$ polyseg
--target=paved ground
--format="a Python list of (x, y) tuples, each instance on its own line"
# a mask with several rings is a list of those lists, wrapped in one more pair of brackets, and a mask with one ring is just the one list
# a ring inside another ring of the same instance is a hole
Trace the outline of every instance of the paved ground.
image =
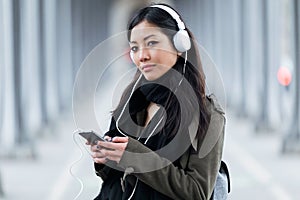
[[(93, 170), (92, 161), (84, 146), (77, 147), (72, 138), (72, 133), (75, 127), (71, 118), (65, 117), (57, 126), (57, 129), (49, 131), (56, 134), (39, 139), (36, 146), (38, 154), (38, 159), (34, 160), (22, 159), (0, 159), (0, 167), (5, 195), (1, 200), (38, 200), (42, 199), (51, 200), (58, 200), (75, 199), (80, 190), (79, 178), (84, 185), (83, 190), (78, 199), (86, 200), (91, 199), (97, 194), (101, 183), (99, 179), (94, 175)], [(288, 200), (299, 199), (300, 195), (300, 175), (299, 171), (300, 161), (300, 155), (281, 155), (279, 150), (281, 136), (277, 133), (267, 133), (255, 134), (253, 124), (248, 120), (238, 118), (228, 111), (227, 118), (226, 141), (225, 148), (224, 159), (228, 164), (230, 169), (232, 182), (232, 191), (228, 199), (237, 200), (269, 199), (282, 200)], [(81, 149), (83, 153), (82, 159), (76, 162), (80, 157)], [(71, 176), (70, 169), (75, 175), (75, 177)]]
[(229, 163), (232, 180), (232, 185), (233, 189), (229, 199), (239, 200), (241, 199), (246, 200), (261, 199), (288, 200), (299, 199), (300, 195), (299, 187), (300, 185), (300, 176), (299, 172), (300, 160), (300, 154), (294, 154), (284, 155), (280, 153), (281, 143), (282, 134), (275, 132), (260, 132), (259, 134), (255, 133), (253, 124), (248, 120), (238, 118), (232, 114), (229, 113), (228, 117), (226, 142), (224, 159)]

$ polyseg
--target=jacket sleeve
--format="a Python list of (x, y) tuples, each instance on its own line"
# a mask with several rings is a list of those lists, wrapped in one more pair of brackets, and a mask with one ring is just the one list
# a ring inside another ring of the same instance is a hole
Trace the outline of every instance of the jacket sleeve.
[[(130, 138), (125, 152), (119, 164), (125, 168), (133, 168), (133, 174), (141, 181), (150, 186), (154, 189), (174, 199), (208, 199), (211, 197), (214, 187), (215, 182), (221, 161), (223, 147), (224, 131), (224, 127), (225, 119), (223, 115), (219, 114), (218, 116), (211, 116), (219, 118), (217, 120), (218, 125), (210, 125), (212, 128), (209, 133), (213, 132), (219, 136), (210, 151), (205, 154), (205, 156), (201, 156), (201, 150), (199, 145), (197, 150), (188, 151), (184, 154), (189, 154), (189, 160), (187, 165), (183, 163), (183, 168), (176, 166), (170, 161), (160, 156), (146, 147), (138, 141)], [(142, 173), (135, 173), (144, 170), (140, 167), (145, 166), (145, 162), (154, 163), (158, 170)], [(140, 159), (131, 155), (132, 152), (139, 153), (147, 153), (147, 159)], [(215, 123), (217, 121), (212, 119), (211, 123)], [(182, 155), (179, 161), (184, 160)]]

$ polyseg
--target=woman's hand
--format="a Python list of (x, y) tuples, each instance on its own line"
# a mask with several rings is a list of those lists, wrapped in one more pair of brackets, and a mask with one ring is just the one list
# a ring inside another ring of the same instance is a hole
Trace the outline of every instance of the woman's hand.
[[(108, 161), (107, 160), (105, 156), (101, 151), (102, 147), (100, 145), (99, 146), (97, 141), (97, 144), (92, 144), (88, 142), (85, 144), (90, 145), (91, 145), (90, 150), (91, 148), (92, 155), (94, 162), (98, 163), (100, 164), (104, 164)], [(112, 139), (108, 136), (103, 137), (108, 141), (109, 141)], [(96, 161), (95, 159), (97, 159), (97, 162)]]
[[(128, 142), (128, 137), (114, 137), (111, 142), (98, 141), (97, 145), (92, 145), (91, 148), (93, 158), (94, 162), (101, 164), (104, 164), (108, 161), (106, 160), (111, 160), (116, 162), (119, 163), (127, 146)], [(110, 140), (110, 138), (106, 136), (106, 138), (104, 139)]]

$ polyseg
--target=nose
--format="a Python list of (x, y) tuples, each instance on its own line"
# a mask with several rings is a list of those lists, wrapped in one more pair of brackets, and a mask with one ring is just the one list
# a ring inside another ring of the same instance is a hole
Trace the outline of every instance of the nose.
[(141, 48), (139, 52), (139, 60), (140, 62), (144, 62), (150, 59), (150, 54), (149, 49), (145, 48)]

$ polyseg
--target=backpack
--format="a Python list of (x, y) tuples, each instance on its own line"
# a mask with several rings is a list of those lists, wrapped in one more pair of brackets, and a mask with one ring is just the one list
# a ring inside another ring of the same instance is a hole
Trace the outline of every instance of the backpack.
[(221, 161), (220, 169), (219, 170), (216, 181), (214, 189), (211, 200), (227, 200), (228, 194), (228, 192), (229, 194), (231, 189), (230, 186), (230, 179), (228, 167), (224, 161)]

